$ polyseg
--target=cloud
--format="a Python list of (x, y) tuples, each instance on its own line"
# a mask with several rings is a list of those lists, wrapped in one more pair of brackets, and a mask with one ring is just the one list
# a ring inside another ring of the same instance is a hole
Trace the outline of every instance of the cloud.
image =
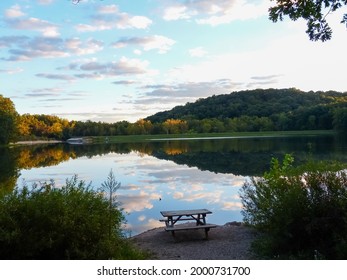
[(243, 206), (241, 202), (234, 202), (230, 201), (232, 202), (225, 202), (222, 204), (222, 208), (220, 209), (225, 210), (240, 210), (244, 207)]
[(159, 194), (153, 193), (148, 193), (140, 190), (139, 194), (135, 195), (125, 195), (121, 194), (117, 195), (118, 198), (121, 203), (121, 206), (125, 211), (130, 213), (135, 212), (141, 211), (145, 209), (149, 209), (153, 208), (153, 204), (150, 202), (153, 200), (158, 200), (160, 196)]
[[(160, 111), (169, 110), (176, 106), (195, 101), (199, 98), (207, 97), (212, 95), (225, 94), (233, 91), (238, 84), (228, 79), (221, 79), (208, 82), (186, 82), (175, 84), (167, 83), (169, 84), (154, 84), (141, 87), (139, 89), (142, 95), (137, 97), (135, 100), (131, 100), (130, 103), (134, 105), (137, 110), (142, 113), (145, 117), (151, 114)], [(148, 105), (151, 107), (151, 112), (149, 112)]]
[(34, 89), (29, 93), (25, 94), (25, 96), (30, 97), (38, 97), (38, 98), (42, 97), (46, 97), (59, 96), (62, 91), (62, 89), (60, 88), (37, 88), (39, 89)]
[(255, 88), (253, 87), (268, 85), (275, 84), (278, 82), (278, 78), (279, 78), (284, 75), (268, 75), (264, 76), (256, 76), (250, 77), (251, 81), (245, 86), (248, 88)]
[(9, 28), (11, 28), (19, 30), (23, 30), (34, 31), (42, 33), (42, 36), (47, 37), (57, 37), (60, 35), (59, 31), (58, 26), (45, 20), (33, 17), (27, 18), (23, 18), (19, 15), (20, 11), (13, 10), (11, 11), (7, 11), (7, 16), (5, 16), (4, 20), (6, 24)]
[(5, 11), (4, 15), (6, 19), (9, 19), (21, 17), (25, 15), (24, 11), (23, 13), (20, 6), (19, 5), (15, 5), (10, 8), (6, 10)]
[(184, 197), (184, 193), (182, 192), (176, 192), (173, 194), (173, 198), (176, 199), (183, 199)]
[(172, 6), (165, 8), (163, 16), (164, 20), (171, 21), (183, 19), (188, 19), (192, 17), (195, 13), (193, 11), (189, 12), (188, 9), (188, 7), (183, 5), (178, 5), (176, 6)]
[(59, 74), (51, 74), (43, 73), (39, 73), (35, 75), (37, 76), (37, 77), (49, 79), (54, 80), (56, 80), (71, 81), (75, 80), (75, 78), (69, 75)]
[(174, 98), (179, 97), (197, 98), (206, 97), (210, 96), (214, 94), (221, 94), (230, 92), (235, 86), (231, 80), (227, 79), (220, 79), (215, 81), (205, 82), (189, 82), (170, 85), (172, 84), (166, 84), (152, 85), (146, 86), (147, 89), (153, 89), (145, 93), (146, 96), (159, 97), (159, 98), (166, 97)]
[(260, 1), (237, 0), (229, 1), (231, 0), (220, 0), (212, 1), (208, 0), (192, 1), (189, 0), (181, 1), (176, 0), (174, 4), (166, 7), (163, 12), (163, 18), (168, 21), (181, 20), (189, 20), (194, 19), (199, 24), (207, 24), (212, 26), (229, 23), (235, 20), (243, 20), (256, 18), (267, 14), (268, 9), (268, 5), (267, 1), (259, 0)]
[(26, 61), (31, 60), (34, 58), (42, 57), (46, 58), (50, 58), (65, 57), (69, 56), (68, 52), (62, 45), (63, 41), (59, 38), (55, 38), (37, 37), (38, 38), (29, 39), (24, 41), (20, 41), (16, 46), (18, 48), (13, 48), (8, 51), (12, 55), (6, 60), (13, 61)]
[[(61, 113), (53, 113), (51, 114), (56, 115), (65, 118), (70, 118), (74, 120), (85, 120), (83, 121), (89, 120), (100, 121), (113, 122), (118, 121), (118, 119), (116, 119), (116, 114), (112, 112), (111, 113), (97, 112), (90, 110), (92, 111), (87, 111), (87, 108), (83, 108), (84, 111), (76, 112), (68, 112), (64, 113), (60, 112)], [(119, 121), (125, 120), (124, 119), (124, 118), (119, 118)]]
[(139, 83), (133, 80), (119, 80), (121, 81), (117, 81), (113, 82), (113, 84), (118, 85), (130, 85)]
[(175, 41), (167, 37), (158, 35), (154, 35), (154, 36), (143, 37), (139, 37), (123, 38), (112, 44), (112, 46), (116, 48), (120, 48), (125, 47), (129, 45), (136, 45), (143, 47), (143, 50), (146, 51), (154, 50), (158, 50), (158, 53), (163, 54), (168, 52), (175, 43)]
[(156, 228), (164, 226), (162, 225), (164, 224), (157, 219), (150, 218), (147, 222), (146, 220), (140, 221), (143, 223), (139, 224), (140, 223), (130, 224), (130, 223), (125, 225), (125, 228), (129, 230), (130, 231), (134, 231), (135, 233), (139, 233)]
[(152, 24), (152, 20), (144, 16), (137, 16), (130, 15), (119, 10), (118, 6), (114, 5), (104, 5), (106, 6), (99, 7), (94, 14), (90, 17), (91, 21), (91, 24), (79, 24), (75, 26), (75, 29), (80, 32), (91, 32), (107, 30), (118, 29), (146, 29)]
[(0, 73), (5, 73), (11, 75), (17, 74), (23, 72), (24, 70), (24, 69), (17, 67), (18, 68), (6, 69), (0, 69)]
[(206, 52), (203, 47), (196, 47), (198, 48), (190, 49), (189, 52), (190, 56), (195, 57), (202, 57), (206, 55), (207, 54), (207, 50)]
[(137, 59), (130, 59), (125, 57), (121, 57), (118, 61), (106, 62), (100, 62), (96, 60), (92, 60), (84, 62), (74, 62), (66, 67), (60, 68), (65, 70), (68, 69), (81, 72), (75, 75), (76, 77), (81, 78), (86, 78), (97, 79), (113, 77), (131, 75), (139, 75), (148, 73), (152, 72), (148, 68), (149, 62)]
[(82, 55), (93, 54), (103, 50), (104, 43), (101, 41), (94, 39), (90, 38), (85, 41), (87, 42), (82, 42), (79, 38), (75, 37), (76, 38), (67, 39), (65, 42), (65, 46), (67, 50), (77, 55)]
[(37, 0), (39, 4), (44, 5), (52, 4), (54, 1), (55, 0)]
[(278, 77), (281, 75), (267, 75), (265, 76), (254, 76), (250, 78), (254, 80), (264, 81), (273, 79)]
[(101, 14), (116, 14), (120, 13), (119, 8), (117, 5), (104, 5), (106, 6), (102, 6), (98, 8), (98, 13)]
[(25, 36), (2, 36), (4, 37), (0, 37), (0, 48), (7, 48), (12, 46), (13, 45), (20, 45), (26, 43), (29, 39), (29, 37)]
[(68, 57), (73, 54), (82, 56), (83, 55), (93, 54), (102, 50), (104, 45), (103, 42), (93, 39), (88, 39), (84, 42), (77, 38), (72, 38), (64, 40), (60, 38), (48, 37), (40, 37), (30, 38), (26, 36), (5, 36), (0, 38), (0, 47), (9, 48), (10, 56), (2, 60), (13, 61), (28, 61), (37, 58), (55, 58)]
[(146, 216), (144, 215), (140, 215), (137, 219), (139, 219), (137, 220), (142, 222), (146, 220)]

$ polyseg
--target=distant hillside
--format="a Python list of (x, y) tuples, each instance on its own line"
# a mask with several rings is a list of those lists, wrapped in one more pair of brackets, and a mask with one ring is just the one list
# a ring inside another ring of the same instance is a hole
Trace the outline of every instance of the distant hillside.
[(340, 107), (345, 107), (347, 104), (347, 93), (331, 91), (325, 92), (320, 91), (318, 92), (304, 92), (294, 88), (288, 89), (261, 89), (233, 92), (229, 94), (219, 95), (197, 100), (196, 102), (188, 103), (183, 106), (177, 106), (168, 111), (159, 112), (145, 119), (155, 123), (161, 123), (168, 119), (194, 120), (213, 119), (217, 119), (221, 120), (242, 117), (246, 116), (251, 117), (266, 117), (276, 121), (280, 118), (289, 118), (293, 120), (304, 122), (308, 121), (308, 117), (312, 116), (311, 121), (322, 123), (321, 127), (325, 129), (332, 127), (333, 109)]

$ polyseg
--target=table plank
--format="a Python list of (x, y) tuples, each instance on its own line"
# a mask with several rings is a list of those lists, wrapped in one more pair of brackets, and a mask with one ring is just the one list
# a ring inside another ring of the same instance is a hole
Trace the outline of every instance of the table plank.
[(212, 214), (212, 212), (206, 209), (194, 209), (190, 210), (183, 210), (165, 211), (161, 211), (162, 216), (166, 217), (181, 216), (190, 215), (207, 214)]

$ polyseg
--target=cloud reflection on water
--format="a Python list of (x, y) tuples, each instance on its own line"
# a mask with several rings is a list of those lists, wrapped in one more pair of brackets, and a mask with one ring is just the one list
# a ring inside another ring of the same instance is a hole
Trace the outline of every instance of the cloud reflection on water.
[[(160, 211), (171, 209), (209, 208), (211, 211), (220, 210), (218, 220), (225, 223), (231, 220), (232, 211), (240, 212), (242, 206), (239, 199), (238, 192), (244, 181), (244, 177), (231, 174), (219, 174), (207, 171), (202, 171), (196, 168), (183, 165), (178, 165), (172, 162), (157, 159), (151, 156), (143, 156), (130, 161), (124, 167), (124, 161), (122, 168), (128, 171), (133, 170), (127, 174), (134, 174), (139, 185), (125, 185), (119, 192), (118, 198), (126, 212), (131, 213), (127, 217), (129, 221), (128, 227), (134, 234), (154, 227), (163, 226), (158, 220), (160, 217)], [(223, 218), (225, 211), (229, 213), (228, 217)], [(210, 218), (212, 223), (214, 214)], [(239, 220), (239, 214), (235, 219)]]
[[(160, 211), (164, 210), (181, 209), (207, 208), (214, 212), (209, 221), (217, 220), (224, 222), (229, 222), (233, 211), (240, 212), (240, 205), (237, 195), (239, 188), (242, 184), (244, 177), (231, 174), (222, 174), (206, 171), (202, 171), (195, 167), (190, 167), (186, 165), (179, 165), (171, 161), (159, 159), (149, 155), (138, 155), (135, 151), (127, 154), (111, 153), (90, 158), (82, 157), (63, 162), (57, 165), (40, 168), (33, 168), (29, 170), (23, 170), (21, 178), (25, 178), (27, 182), (56, 180), (60, 184), (64, 183), (66, 178), (72, 178), (71, 170), (79, 175), (79, 179), (84, 180), (88, 183), (92, 180), (92, 186), (97, 190), (105, 180), (109, 171), (113, 169), (117, 181), (121, 183), (121, 187), (116, 193), (118, 202), (125, 212), (128, 223), (126, 227), (133, 235), (155, 227), (164, 225), (157, 220), (161, 218)], [(223, 217), (226, 210), (228, 217)]]

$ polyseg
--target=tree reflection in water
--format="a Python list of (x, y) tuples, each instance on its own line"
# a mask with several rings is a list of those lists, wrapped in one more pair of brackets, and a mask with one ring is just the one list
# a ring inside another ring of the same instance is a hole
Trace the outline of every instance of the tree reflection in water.
[[(83, 145), (69, 145), (65, 144), (26, 146), (1, 149), (0, 158), (0, 187), (2, 191), (11, 191), (16, 184), (21, 172), (31, 180), (42, 179), (50, 179), (52, 175), (64, 180), (74, 174), (81, 175), (83, 179), (90, 180), (99, 188), (112, 167), (115, 172), (116, 179), (122, 183), (122, 187), (119, 191), (119, 199), (123, 202), (125, 210), (133, 213), (129, 220), (129, 224), (146, 222), (146, 228), (150, 226), (158, 226), (156, 216), (159, 211), (163, 206), (171, 208), (193, 207), (190, 203), (195, 203), (194, 207), (213, 207), (216, 219), (223, 220), (222, 216), (231, 211), (238, 212), (240, 207), (237, 196), (238, 189), (242, 184), (245, 176), (258, 176), (267, 170), (272, 157), (282, 158), (286, 153), (291, 153), (299, 163), (310, 156), (316, 159), (338, 159), (346, 162), (346, 155), (347, 145), (345, 140), (334, 137), (291, 137), (281, 138), (247, 138), (231, 139), (177, 140), (151, 141), (140, 143), (126, 143)], [(146, 229), (143, 227), (134, 231), (136, 232)]]

